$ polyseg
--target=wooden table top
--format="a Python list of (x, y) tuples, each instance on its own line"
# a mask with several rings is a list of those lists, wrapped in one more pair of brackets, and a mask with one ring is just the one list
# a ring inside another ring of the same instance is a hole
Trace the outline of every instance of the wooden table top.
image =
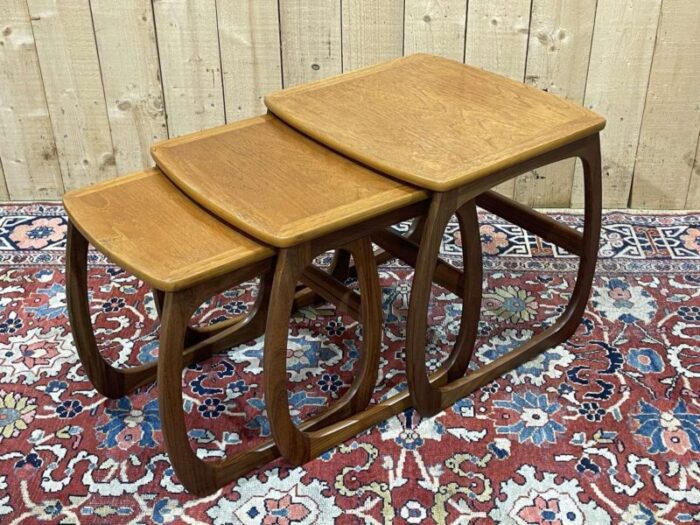
[(275, 115), (304, 133), (343, 154), (398, 179), (435, 191), (445, 191), (485, 177), (491, 174), (601, 130), (606, 123), (603, 118), (578, 105), (524, 84), (447, 59), (429, 55), (417, 54), (356, 71), (272, 93), (265, 97), (266, 105)]
[(289, 247), (427, 198), (425, 191), (385, 177), (342, 156), (299, 133), (274, 117), (266, 115), (162, 142), (152, 147), (152, 154), (159, 167), (189, 196), (217, 216), (260, 240), (280, 248)]
[(173, 291), (185, 288), (274, 255), (274, 250), (253, 240), (220, 221), (201, 208), (174, 186), (159, 170), (153, 169), (67, 193), (64, 197), (64, 205), (72, 222), (89, 241), (112, 260), (144, 281), (163, 291)]

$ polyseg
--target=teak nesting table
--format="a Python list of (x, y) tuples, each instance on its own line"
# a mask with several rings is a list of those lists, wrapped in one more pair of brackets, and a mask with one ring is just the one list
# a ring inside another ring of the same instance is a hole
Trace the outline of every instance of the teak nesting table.
[[(69, 310), (76, 345), (89, 378), (102, 394), (116, 398), (158, 377), (162, 431), (174, 470), (187, 489), (203, 496), (280, 454), (294, 464), (302, 463), (386, 418), (413, 405), (422, 415), (432, 415), (493, 379), (571, 336), (580, 322), (591, 287), (599, 242), (601, 194), (599, 133), (606, 121), (584, 108), (516, 82), (445, 59), (426, 55), (415, 55), (269, 95), (265, 100), (271, 114), (160, 143), (151, 150), (158, 168), (67, 194), (63, 199), (70, 218), (67, 277)], [(481, 302), (482, 269), (477, 204), (581, 257), (577, 281), (568, 307), (557, 322), (520, 347), (476, 371), (466, 374), (475, 342)], [(183, 366), (263, 334), (265, 402), (273, 440), (218, 462), (201, 461), (189, 445), (182, 406), (181, 375)], [(288, 320), (294, 308), (327, 300), (362, 323), (362, 347), (353, 385), (343, 397), (320, 414), (298, 426), (290, 419), (286, 367)], [(118, 370), (99, 357), (88, 309), (86, 261), (88, 242), (153, 288), (161, 318), (159, 363)], [(381, 297), (375, 262), (395, 256), (415, 267), (406, 335), (408, 390), (384, 401), (371, 403), (377, 377), (382, 329)], [(521, 173), (570, 157), (582, 159), (585, 181), (585, 226), (582, 234), (490, 190), (494, 186)], [(425, 363), (427, 311), (433, 280), (462, 298), (463, 308), (459, 336), (446, 363), (430, 376)], [(258, 275), (261, 281), (253, 312), (204, 329), (187, 326), (196, 307), (211, 296)], [(453, 213), (459, 217), (465, 262), (462, 272), (438, 257), (443, 231)], [(315, 256), (335, 249), (335, 261), (328, 273), (312, 265)], [(402, 237), (389, 226), (413, 218), (412, 232)], [(358, 276), (359, 294), (343, 283), (352, 272)], [(372, 242), (384, 250), (375, 255)]]

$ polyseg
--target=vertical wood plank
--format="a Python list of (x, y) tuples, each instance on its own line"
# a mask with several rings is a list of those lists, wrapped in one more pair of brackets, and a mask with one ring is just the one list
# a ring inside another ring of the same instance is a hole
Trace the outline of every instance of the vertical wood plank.
[(29, 14), (25, 0), (3, 0), (0, 4), (0, 199), (10, 198), (19, 200), (51, 198), (59, 197), (63, 190), (55, 143), (46, 101)]
[(478, 0), (470, 0), (468, 6), (465, 63), (520, 81), (524, 81), (530, 14), (530, 0), (498, 0), (494, 1)]
[[(529, 84), (556, 95), (583, 104), (595, 17), (596, 1), (581, 2), (577, 0), (533, 0), (525, 81)], [(515, 180), (515, 198), (521, 202), (536, 207), (566, 207), (570, 206), (575, 161), (567, 160), (526, 174)]]
[(155, 29), (150, 0), (123, 0), (117, 3), (112, 0), (91, 0), (95, 34), (101, 66), (102, 77), (118, 172), (124, 174), (154, 165), (149, 152), (152, 143), (167, 138), (167, 131), (160, 78), (160, 68), (155, 39)]
[(279, 30), (279, 17), (277, 0), (217, 0), (218, 23), (227, 121), (234, 121), (265, 113), (266, 109), (262, 97), (268, 92), (280, 89), (282, 85)]
[(0, 201), (6, 201), (10, 199), (9, 194), (5, 179), (4, 171), (2, 167), (2, 160), (0, 156)]
[(27, 0), (33, 27), (41, 70), (65, 189), (69, 190), (116, 176), (115, 160), (101, 77), (89, 3), (87, 0)]
[(342, 72), (341, 29), (341, 15), (340, 2), (324, 0), (279, 0), (280, 11), (283, 82), (285, 87), (316, 80)]
[(194, 2), (187, 0), (153, 0), (158, 46), (160, 56), (163, 87), (169, 136), (177, 136), (222, 124), (225, 120), (225, 113), (217, 25), (217, 16), (215, 0), (201, 0)]
[(348, 71), (364, 67), (393, 58), (400, 57), (403, 53), (404, 2), (400, 0), (342, 0), (342, 36), (343, 70)]
[(699, 133), (696, 149), (696, 151), (691, 173), (691, 177), (688, 189), (685, 205), (685, 209), (696, 210), (700, 210), (700, 135)]
[(464, 58), (464, 52), (466, 32), (466, 22), (467, 0), (405, 0), (405, 22), (404, 51), (406, 55), (418, 52), (427, 52), (462, 62)]
[[(632, 176), (657, 29), (661, 0), (625, 0), (620, 2), (598, 1), (597, 11), (585, 99), (586, 106), (607, 118), (607, 125), (602, 134), (603, 190), (603, 203), (605, 207), (627, 207), (632, 181)], [(583, 191), (581, 169), (579, 165), (573, 184), (572, 205), (579, 208), (583, 203)]]
[[(469, 0), (468, 7), (465, 58), (465, 63), (520, 81), (524, 81), (530, 19), (531, 0)], [(510, 180), (494, 188), (500, 193), (513, 198), (515, 190), (515, 180)]]
[(696, 0), (663, 0), (656, 43), (638, 148), (632, 188), (631, 208), (679, 209), (684, 207), (692, 171), (700, 126), (700, 23), (700, 13)]

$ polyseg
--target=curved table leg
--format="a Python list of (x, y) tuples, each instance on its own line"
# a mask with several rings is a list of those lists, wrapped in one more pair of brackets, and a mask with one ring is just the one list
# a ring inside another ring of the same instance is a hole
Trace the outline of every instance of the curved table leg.
[[(297, 247), (280, 250), (275, 271), (265, 338), (264, 363), (266, 406), (272, 434), (282, 455), (293, 464), (301, 464), (346, 438), (342, 432), (326, 434), (320, 434), (297, 427), (292, 420), (289, 408), (286, 363), (289, 318), (291, 314), (295, 285), (304, 269), (313, 260), (307, 245)], [(334, 422), (341, 426), (344, 419), (357, 413), (368, 405), (377, 379), (382, 325), (381, 294), (371, 242), (365, 238), (351, 243), (345, 248), (352, 254), (358, 274), (361, 298), (361, 314), (363, 337), (360, 360), (351, 386), (344, 396), (323, 413), (325, 423)]]
[(483, 266), (480, 234), (478, 218), (475, 202), (471, 200), (457, 210), (461, 236), (464, 266), (462, 287), (463, 291), (462, 300), (462, 318), (460, 322), (460, 328), (454, 349), (447, 364), (448, 382), (463, 377), (467, 370), (473, 353), (478, 332), (482, 295)]
[[(578, 327), (589, 296), (596, 265), (601, 223), (601, 173), (599, 137), (590, 137), (583, 149), (576, 154), (581, 159), (584, 169), (585, 195), (585, 224), (580, 251), (581, 255), (576, 283), (570, 301), (561, 317), (551, 326), (514, 350), (465, 377), (460, 374), (465, 369), (472, 352), (475, 338), (478, 318), (476, 289), (480, 290), (481, 270), (474, 267), (481, 258), (472, 256), (481, 253), (475, 244), (479, 232), (472, 230), (466, 235), (462, 224), (465, 255), (464, 292), (471, 297), (470, 302), (465, 302), (459, 337), (448, 361), (442, 369), (447, 369), (448, 383), (440, 386), (429, 380), (425, 364), (425, 340), (427, 312), (431, 286), (442, 233), (451, 215), (456, 209), (458, 200), (453, 193), (434, 194), (419, 251), (411, 296), (407, 329), (407, 370), (412, 399), (416, 408), (422, 415), (429, 416), (434, 414), (508, 371), (531, 359), (540, 353), (568, 339)], [(473, 220), (475, 212), (473, 199), (462, 208), (467, 228), (473, 228), (475, 221), (467, 218), (467, 213)]]
[[(186, 336), (186, 343), (188, 346), (205, 340), (210, 337), (227, 329), (241, 322), (244, 318), (248, 316), (248, 312), (244, 314), (235, 316), (216, 323), (211, 325), (199, 326), (188, 326)], [(153, 287), (152, 292), (156, 309), (159, 319), (162, 319), (163, 311), (164, 294), (166, 293)]]
[[(270, 439), (255, 447), (239, 452), (219, 461), (206, 461), (199, 459), (189, 443), (183, 408), (182, 383), (182, 369), (184, 365), (183, 351), (186, 334), (186, 324), (201, 301), (212, 293), (206, 286), (179, 292), (165, 294), (160, 343), (162, 364), (158, 367), (159, 407), (163, 436), (170, 459), (179, 479), (188, 491), (200, 496), (208, 495), (253, 469), (278, 458), (280, 454), (274, 442)], [(300, 427), (300, 431), (305, 432), (321, 428), (337, 419), (335, 413), (329, 410), (303, 423)], [(288, 402), (285, 394), (284, 403)]]
[[(74, 340), (80, 359), (93, 386), (102, 394), (110, 398), (118, 398), (139, 387), (154, 381), (156, 377), (157, 361), (140, 366), (127, 368), (118, 368), (107, 363), (98, 351), (90, 316), (87, 280), (87, 260), (88, 242), (73, 225), (69, 224), (67, 238), (66, 288), (69, 317)], [(267, 304), (269, 300), (269, 278), (263, 277), (256, 302), (250, 313), (240, 319), (235, 323), (206, 337), (186, 338), (187, 346), (182, 355), (182, 366), (206, 359), (217, 351), (255, 338), (263, 333), (267, 312)]]
[(414, 276), (409, 306), (409, 316), (407, 328), (407, 371), (409, 386), (415, 407), (422, 415), (432, 415), (441, 410), (441, 388), (432, 384), (429, 378), (425, 362), (427, 315), (435, 268), (444, 231), (453, 213), (458, 212), (462, 237), (465, 266), (462, 281), (462, 302), (463, 308), (459, 334), (448, 359), (441, 368), (447, 372), (449, 381), (463, 376), (468, 366), (477, 333), (481, 300), (482, 262), (477, 213), (474, 201), (470, 201), (457, 210), (455, 194), (442, 193), (434, 195), (425, 223)]

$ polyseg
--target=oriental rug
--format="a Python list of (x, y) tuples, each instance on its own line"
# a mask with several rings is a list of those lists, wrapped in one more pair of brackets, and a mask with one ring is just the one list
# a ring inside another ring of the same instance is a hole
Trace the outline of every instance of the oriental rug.
[[(118, 400), (107, 400), (90, 387), (76, 354), (66, 313), (64, 267), (66, 220), (62, 207), (52, 202), (0, 205), (0, 523), (281, 523), (511, 523), (515, 524), (696, 523), (700, 521), (700, 214), (606, 213), (595, 286), (582, 324), (571, 339), (460, 401), (434, 418), (421, 418), (413, 409), (394, 417), (297, 469), (278, 459), (209, 497), (197, 499), (184, 491), (170, 466), (161, 435), (156, 384)], [(480, 215), (485, 271), (480, 337), (471, 365), (475, 369), (508, 351), (554, 321), (568, 300), (578, 259), (490, 214)], [(218, 458), (269, 436), (262, 390), (261, 339), (231, 349), (184, 371), (185, 411), (192, 445), (202, 458)], [(329, 306), (303, 309), (290, 321), (289, 378), (294, 390), (289, 400), (296, 418), (303, 419), (339, 397), (348, 386), (357, 357), (358, 325)], [(112, 361), (125, 366), (152, 361), (158, 355), (158, 324), (152, 294), (140, 281), (93, 252), (89, 275), (93, 320), (101, 349)], [(385, 322), (382, 365), (376, 400), (405, 387), (404, 336), (412, 270), (396, 261), (381, 266)], [(456, 336), (461, 307), (454, 296), (436, 286), (431, 303), (428, 360), (433, 369), (443, 360)], [(196, 323), (212, 323), (247, 310), (255, 293), (255, 282), (212, 299), (197, 312)], [(443, 257), (461, 265), (459, 230), (453, 223), (444, 236)], [(575, 213), (552, 213), (558, 220), (580, 227), (581, 217)]]

